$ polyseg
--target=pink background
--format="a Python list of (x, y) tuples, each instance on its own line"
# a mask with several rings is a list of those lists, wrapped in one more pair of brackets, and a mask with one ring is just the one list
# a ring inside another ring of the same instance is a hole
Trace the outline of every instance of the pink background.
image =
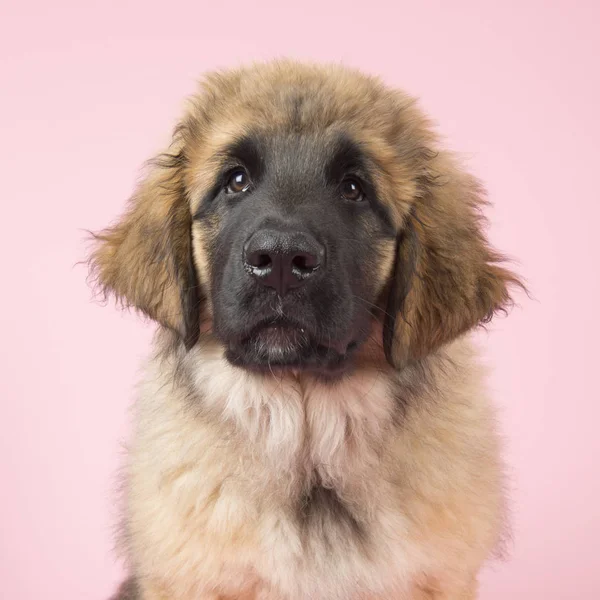
[(194, 89), (194, 79), (207, 69), (281, 55), (340, 61), (374, 72), (420, 96), (452, 147), (466, 153), (472, 168), (488, 185), (493, 203), (491, 236), (496, 244), (518, 260), (535, 298), (520, 297), (521, 307), (483, 336), (495, 373), (490, 383), (499, 404), (511, 468), (515, 539), (510, 561), (495, 565), (484, 573), (481, 597), (486, 600), (600, 598), (600, 408), (598, 404), (599, 201), (599, 4), (592, 1), (388, 1), (207, 2), (197, 1), (4, 2), (0, 9), (0, 161), (2, 193), (2, 256), (0, 419), (0, 596), (12, 600), (104, 600), (123, 573), (111, 550), (115, 483), (138, 364), (147, 349), (151, 329), (134, 318), (94, 304), (85, 282), (85, 268), (74, 264), (85, 256), (83, 228), (98, 229), (118, 215), (132, 189), (140, 164), (165, 143), (184, 96)]

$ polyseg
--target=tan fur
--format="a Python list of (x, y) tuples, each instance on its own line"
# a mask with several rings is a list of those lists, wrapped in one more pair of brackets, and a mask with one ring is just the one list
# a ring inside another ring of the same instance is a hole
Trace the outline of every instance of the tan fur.
[[(162, 324), (154, 357), (148, 362), (135, 410), (135, 427), (127, 468), (126, 507), (123, 543), (143, 600), (380, 600), (405, 599), (466, 600), (476, 598), (476, 574), (502, 538), (504, 524), (502, 468), (492, 408), (483, 389), (480, 368), (464, 333), (510, 303), (507, 286), (517, 282), (485, 240), (477, 210), (483, 203), (481, 189), (437, 143), (428, 123), (407, 95), (387, 89), (375, 79), (341, 68), (280, 62), (208, 76), (177, 130), (167, 166), (158, 165), (132, 200), (132, 208), (120, 223), (99, 236), (100, 243), (92, 259), (101, 286)], [(258, 375), (233, 367), (223, 358), (223, 348), (210, 333), (211, 304), (204, 303), (201, 339), (188, 351), (177, 340), (184, 335), (183, 299), (191, 284), (180, 265), (193, 244), (196, 273), (204, 294), (208, 296), (211, 270), (207, 247), (220, 228), (218, 221), (192, 224), (191, 218), (217, 169), (220, 149), (236, 134), (251, 127), (272, 135), (283, 132), (322, 136), (333, 130), (347, 131), (363, 143), (378, 166), (377, 188), (389, 207), (398, 230), (409, 232), (395, 247), (383, 243), (374, 276), (384, 291), (395, 267), (402, 269), (416, 243), (415, 274), (394, 330), (393, 368), (385, 359), (381, 342), (383, 322), (373, 322), (370, 341), (361, 351), (354, 372), (337, 383), (324, 383), (308, 374)], [(353, 516), (298, 505), (318, 480), (322, 489), (332, 490)], [(286, 97), (302, 97), (291, 114)]]

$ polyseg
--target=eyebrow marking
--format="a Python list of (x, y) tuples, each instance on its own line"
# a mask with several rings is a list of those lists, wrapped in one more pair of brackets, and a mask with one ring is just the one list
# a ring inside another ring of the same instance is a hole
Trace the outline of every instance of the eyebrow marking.
[(353, 171), (368, 177), (367, 161), (364, 152), (360, 149), (359, 145), (348, 136), (342, 133), (340, 134), (335, 142), (333, 155), (327, 166), (326, 173), (329, 180), (338, 180), (349, 171)]
[(248, 134), (236, 139), (215, 155), (216, 159), (221, 161), (224, 167), (228, 164), (234, 166), (236, 161), (240, 163), (248, 169), (253, 176), (257, 177), (262, 171), (264, 162), (260, 148), (260, 139), (255, 134)]

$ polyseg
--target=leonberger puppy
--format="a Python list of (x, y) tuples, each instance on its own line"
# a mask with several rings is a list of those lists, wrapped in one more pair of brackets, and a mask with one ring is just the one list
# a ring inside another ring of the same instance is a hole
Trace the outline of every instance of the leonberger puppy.
[(135, 425), (127, 460), (121, 540), (131, 573), (115, 597), (144, 600), (295, 600), (474, 599), (479, 569), (498, 546), (506, 529), (501, 453), (494, 418), (468, 332), (511, 304), (511, 289), (521, 283), (486, 240), (481, 210), (486, 200), (481, 186), (441, 144), (412, 97), (385, 86), (380, 80), (348, 68), (279, 61), (207, 75), (176, 128), (169, 148), (150, 163), (149, 171), (119, 222), (97, 235), (90, 266), (101, 290), (159, 323), (153, 355), (148, 362), (135, 407)]

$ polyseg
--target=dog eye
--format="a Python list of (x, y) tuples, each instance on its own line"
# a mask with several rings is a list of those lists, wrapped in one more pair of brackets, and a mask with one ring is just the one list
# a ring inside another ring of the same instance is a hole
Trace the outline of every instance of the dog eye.
[(362, 202), (365, 198), (364, 193), (361, 186), (357, 180), (353, 178), (346, 178), (341, 182), (340, 190), (342, 197), (346, 200), (354, 202)]
[(246, 171), (242, 169), (236, 169), (230, 176), (227, 183), (226, 189), (227, 193), (238, 193), (245, 192), (249, 189), (250, 185), (250, 179)]

